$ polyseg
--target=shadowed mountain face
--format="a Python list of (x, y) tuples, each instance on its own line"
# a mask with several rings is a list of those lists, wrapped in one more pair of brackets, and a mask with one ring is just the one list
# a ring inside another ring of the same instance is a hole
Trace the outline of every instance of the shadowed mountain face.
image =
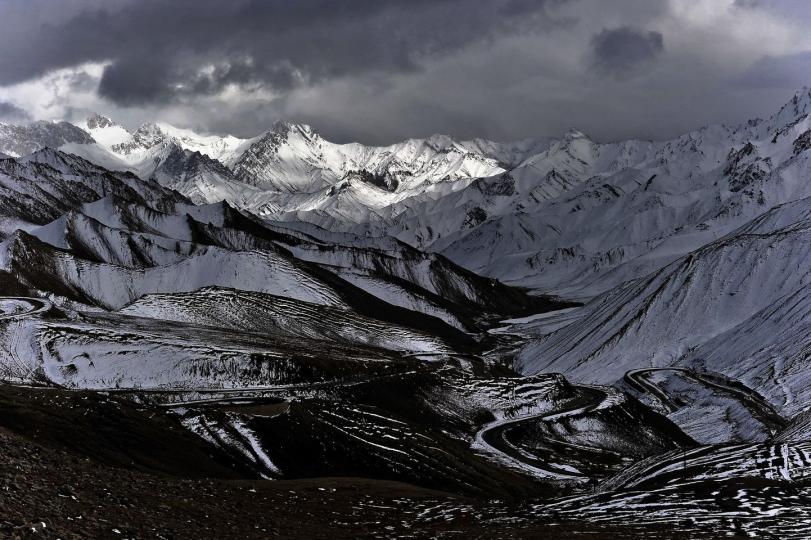
[[(597, 534), (708, 535), (732, 523), (735, 534), (802, 537), (810, 462), (808, 443), (809, 326), (811, 273), (810, 94), (805, 90), (769, 119), (703, 128), (670, 141), (597, 143), (574, 129), (558, 139), (503, 144), (435, 136), (384, 147), (330, 143), (308, 126), (281, 123), (253, 139), (207, 136), (155, 122), (131, 133), (109, 119), (94, 115), (81, 126), (47, 123), (0, 127), (0, 248), (0, 406), (0, 445), (29, 436), (49, 460), (34, 467), (41, 475), (64, 454), (128, 471), (134, 483), (119, 496), (136, 498), (155, 474), (167, 475), (170, 492), (211, 477), (230, 502), (240, 500), (239, 486), (282, 480), (290, 490), (365, 489), (376, 509), (352, 507), (396, 531), (472, 531), (508, 521), (518, 534), (543, 531), (552, 523), (564, 531), (584, 515), (598, 524), (571, 529)], [(395, 484), (412, 507), (380, 496), (381, 487)], [(10, 534), (32, 527), (11, 507)], [(140, 534), (136, 512), (126, 515), (131, 534)], [(82, 427), (83, 441), (72, 440), (66, 424)], [(326, 498), (302, 503), (300, 518)], [(51, 504), (37, 498), (34, 504), (53, 515)], [(19, 489), (19, 477), (3, 479)], [(173, 520), (166, 534), (179, 534)]]

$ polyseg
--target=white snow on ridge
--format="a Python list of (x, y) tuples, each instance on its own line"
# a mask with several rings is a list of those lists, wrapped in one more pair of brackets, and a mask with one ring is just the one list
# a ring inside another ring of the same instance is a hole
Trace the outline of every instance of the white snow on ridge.
[[(541, 138), (502, 144), (480, 139), (459, 142), (441, 134), (376, 148), (357, 143), (336, 144), (326, 140), (309, 126), (278, 122), (271, 130), (252, 139), (203, 135), (160, 122), (145, 124), (126, 138), (123, 129), (104, 117), (91, 117), (82, 126), (98, 136), (97, 144), (70, 144), (64, 148), (112, 169), (132, 171), (144, 178), (151, 176), (199, 202), (225, 201), (270, 220), (309, 222), (334, 231), (393, 236), (411, 245), (440, 252), (471, 270), (514, 284), (577, 300), (587, 300), (624, 282), (655, 270), (735, 229), (774, 205), (811, 195), (804, 176), (810, 165), (804, 151), (809, 145), (808, 92), (804, 90), (770, 119), (731, 126), (707, 126), (668, 141), (596, 142), (574, 129), (558, 139)], [(194, 159), (195, 151), (215, 161)]]
[(108, 149), (118, 144), (124, 143), (128, 141), (132, 138), (132, 134), (125, 128), (115, 123), (110, 119), (97, 113), (76, 124), (81, 128), (88, 132), (96, 142)]
[[(806, 151), (811, 145), (808, 90), (802, 92), (767, 121), (751, 121), (735, 126), (707, 126), (668, 141), (596, 142), (574, 129), (559, 138), (500, 143), (478, 139), (459, 142), (441, 134), (376, 148), (357, 143), (334, 144), (308, 126), (279, 122), (269, 131), (251, 139), (200, 134), (160, 122), (145, 124), (131, 134), (106, 117), (93, 116), (81, 125), (95, 140), (66, 141), (64, 149), (112, 169), (134, 172), (143, 178), (151, 177), (199, 202), (225, 201), (270, 220), (309, 222), (331, 230), (379, 236), (390, 235), (417, 247), (439, 252), (471, 270), (513, 284), (572, 299), (587, 300), (628, 280), (647, 274), (724, 235), (775, 205), (811, 195), (806, 178), (810, 165)], [(9, 131), (17, 143), (24, 132)]]
[(229, 164), (250, 145), (259, 138), (242, 139), (229, 135), (224, 136), (210, 135), (200, 135), (191, 130), (178, 128), (166, 123), (159, 122), (155, 124), (166, 137), (179, 142), (180, 146), (185, 149), (202, 153), (225, 164)]

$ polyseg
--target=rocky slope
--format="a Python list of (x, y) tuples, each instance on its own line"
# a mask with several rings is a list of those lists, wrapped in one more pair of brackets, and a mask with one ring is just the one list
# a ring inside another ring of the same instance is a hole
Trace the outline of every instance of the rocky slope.
[[(556, 307), (554, 302), (538, 299), (462, 269), (441, 256), (425, 254), (395, 241), (373, 241), (346, 235), (339, 240), (324, 232), (322, 239), (299, 230), (268, 225), (223, 203), (200, 206), (155, 182), (145, 182), (128, 173), (112, 173), (75, 156), (45, 149), (27, 157), (2, 160), (9, 200), (6, 219), (16, 228), (0, 245), (0, 256), (7, 294), (47, 297), (68, 314), (85, 311), (87, 315), (56, 323), (37, 319), (10, 323), (9, 334), (32, 336), (29, 341), (12, 340), (4, 368), (17, 377), (35, 372), (59, 384), (89, 386), (112, 384), (170, 384), (174, 377), (186, 377), (226, 360), (234, 366), (252, 364), (262, 349), (285, 372), (289, 354), (345, 343), (344, 353), (363, 362), (389, 358), (391, 351), (438, 354), (481, 349), (474, 335), (488, 318)], [(229, 378), (245, 379), (250, 376), (218, 367), (217, 372), (191, 385), (229, 384)], [(264, 336), (268, 343), (250, 348), (227, 334), (226, 329)], [(155, 339), (156, 321), (176, 321), (175, 330)], [(279, 372), (261, 370), (261, 379), (287, 376)], [(183, 329), (196, 326), (214, 330), (187, 335)], [(91, 314), (98, 309), (116, 313), (110, 317)], [(187, 350), (192, 342), (211, 351)], [(106, 358), (103, 365), (94, 355)]]

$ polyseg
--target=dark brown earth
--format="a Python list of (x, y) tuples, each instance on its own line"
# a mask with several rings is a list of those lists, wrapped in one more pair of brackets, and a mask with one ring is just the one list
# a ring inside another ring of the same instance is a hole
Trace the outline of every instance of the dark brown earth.
[(586, 524), (515, 523), (503, 505), (493, 514), (493, 502), (466, 498), (400, 483), (358, 478), (325, 478), (273, 481), (258, 480), (180, 426), (174, 418), (156, 409), (141, 409), (126, 400), (87, 392), (24, 388), (0, 385), (0, 538), (197, 538), (400, 538), (569, 538), (575, 535), (587, 538), (674, 537), (666, 531), (649, 529), (608, 529)]

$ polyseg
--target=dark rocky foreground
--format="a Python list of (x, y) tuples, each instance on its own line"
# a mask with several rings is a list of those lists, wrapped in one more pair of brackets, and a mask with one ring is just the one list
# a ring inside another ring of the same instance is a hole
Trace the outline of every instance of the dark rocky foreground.
[(91, 393), (4, 386), (0, 386), (0, 538), (350, 538), (367, 537), (390, 538), (569, 538), (576, 534), (586, 538), (622, 538), (631, 535), (676, 538), (680, 535), (661, 527), (602, 526), (585, 523), (550, 523), (549, 517), (510, 519), (511, 501), (496, 502), (463, 497), (396, 482), (356, 478), (322, 478), (270, 481), (252, 479), (226, 456), (186, 431), (174, 418), (158, 409), (138, 408), (128, 401)]

